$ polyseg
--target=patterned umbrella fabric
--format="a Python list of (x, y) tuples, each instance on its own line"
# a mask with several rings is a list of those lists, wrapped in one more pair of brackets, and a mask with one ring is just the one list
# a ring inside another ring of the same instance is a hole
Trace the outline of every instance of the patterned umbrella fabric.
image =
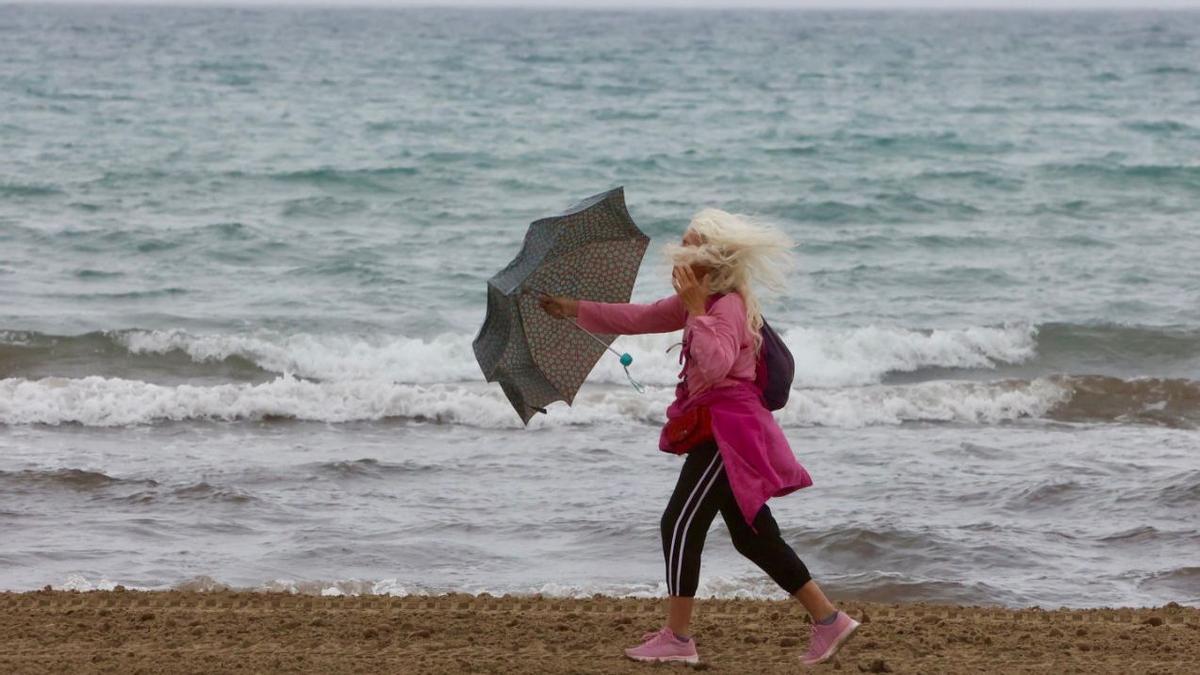
[(580, 386), (615, 336), (592, 336), (568, 320), (554, 319), (539, 306), (537, 292), (605, 302), (628, 302), (649, 239), (633, 222), (625, 206), (622, 186), (587, 198), (556, 216), (540, 219), (530, 225), (521, 250), (512, 262), (488, 281), (487, 315), (472, 347), (487, 381), (497, 381), (525, 424), (551, 402), (561, 400), (571, 404)]

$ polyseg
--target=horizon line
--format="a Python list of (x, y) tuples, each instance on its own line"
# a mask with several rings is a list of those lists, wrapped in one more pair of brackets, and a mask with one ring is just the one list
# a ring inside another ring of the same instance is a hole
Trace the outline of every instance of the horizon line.
[(1200, 10), (1200, 2), (1147, 4), (1143, 2), (1123, 0), (1111, 3), (1079, 4), (1051, 4), (1034, 0), (1014, 6), (988, 1), (977, 5), (963, 6), (954, 3), (940, 4), (921, 1), (897, 6), (876, 2), (835, 2), (824, 0), (811, 4), (755, 4), (737, 3), (690, 6), (685, 3), (625, 2), (608, 3), (587, 1), (567, 6), (552, 1), (481, 3), (470, 0), (440, 4), (383, 0), (184, 0), (178, 2), (165, 0), (0, 0), (0, 7), (131, 7), (191, 9), (214, 8), (308, 9), (451, 10), (536, 10), (569, 12), (574, 11), (697, 11), (864, 12), (919, 12), (934, 11), (952, 13), (990, 12), (999, 13), (1194, 12)]

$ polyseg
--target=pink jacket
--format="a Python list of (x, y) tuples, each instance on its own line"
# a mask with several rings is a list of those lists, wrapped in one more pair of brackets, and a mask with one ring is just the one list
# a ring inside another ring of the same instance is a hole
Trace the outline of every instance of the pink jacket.
[[(648, 304), (608, 303), (579, 300), (577, 324), (593, 333), (612, 334), (663, 333), (683, 329), (685, 349), (691, 354), (679, 376), (684, 378), (676, 388), (676, 397), (666, 412), (668, 419), (677, 417), (696, 404), (710, 407), (713, 430), (731, 488), (744, 519), (752, 529), (755, 516), (770, 497), (785, 495), (812, 484), (811, 476), (797, 460), (775, 419), (762, 403), (761, 394), (754, 381), (756, 362), (751, 334), (746, 324), (746, 310), (741, 296), (735, 292), (708, 300), (706, 315), (690, 316), (676, 294)], [(660, 449), (668, 450), (664, 431), (660, 436)]]

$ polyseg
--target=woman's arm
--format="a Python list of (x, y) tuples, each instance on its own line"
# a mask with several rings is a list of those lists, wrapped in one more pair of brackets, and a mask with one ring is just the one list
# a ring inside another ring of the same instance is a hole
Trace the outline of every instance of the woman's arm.
[(693, 392), (701, 391), (723, 380), (731, 368), (739, 353), (746, 330), (745, 326), (746, 316), (744, 304), (739, 294), (729, 293), (718, 299), (705, 314), (688, 316), (686, 326), (690, 329), (689, 348), (691, 366), (689, 370), (689, 389)]
[(672, 295), (649, 304), (622, 303), (607, 303), (584, 300), (578, 300), (577, 322), (580, 327), (594, 333), (627, 335), (636, 334), (672, 332), (683, 328), (687, 319), (687, 312), (678, 295)]

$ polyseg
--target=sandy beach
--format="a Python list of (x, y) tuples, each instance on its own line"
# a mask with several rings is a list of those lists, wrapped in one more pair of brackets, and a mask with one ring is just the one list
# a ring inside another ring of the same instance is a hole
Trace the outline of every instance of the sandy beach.
[[(624, 660), (620, 650), (661, 623), (661, 601), (604, 597), (577, 599), (451, 595), (432, 597), (318, 597), (287, 594), (232, 592), (44, 591), (0, 594), (0, 673), (172, 672), (469, 673), (621, 673), (662, 672), (670, 666), (639, 664)], [(865, 624), (839, 657), (821, 669), (847, 672), (1112, 672), (1175, 673), (1200, 672), (1200, 609), (1169, 604), (1161, 608), (1057, 610), (856, 603), (843, 606)], [(709, 600), (699, 602), (694, 626), (703, 661), (696, 669), (727, 673), (782, 673), (802, 670), (798, 658), (806, 644), (806, 626), (797, 607), (785, 601)]]

